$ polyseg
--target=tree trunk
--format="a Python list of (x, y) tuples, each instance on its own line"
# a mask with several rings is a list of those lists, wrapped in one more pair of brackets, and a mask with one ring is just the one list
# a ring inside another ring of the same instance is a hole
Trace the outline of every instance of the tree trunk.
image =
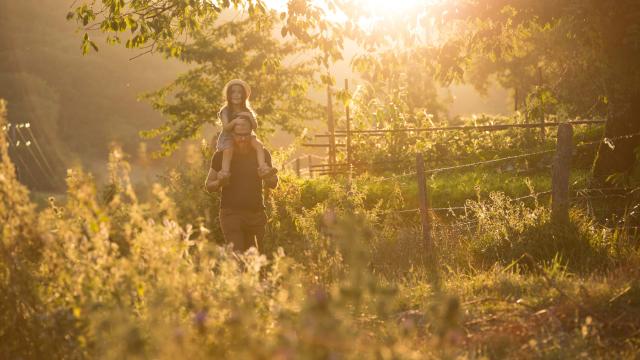
[(595, 178), (599, 180), (604, 180), (611, 174), (624, 172), (629, 173), (633, 171), (636, 160), (634, 151), (640, 144), (640, 97), (637, 90), (628, 89), (629, 92), (635, 92), (634, 96), (624, 96), (626, 101), (610, 103), (611, 109), (609, 118), (605, 127), (605, 137), (611, 140), (602, 142), (599, 146), (594, 165), (593, 172)]
[(605, 19), (601, 24), (600, 34), (602, 34), (604, 54), (607, 60), (605, 70), (606, 93), (608, 97), (608, 119), (605, 129), (605, 137), (611, 140), (600, 144), (593, 168), (593, 174), (596, 179), (602, 181), (610, 175), (617, 173), (632, 173), (636, 162), (634, 151), (640, 144), (640, 98), (640, 71), (637, 66), (637, 62), (640, 57), (640, 53), (637, 47), (633, 43), (633, 33), (632, 29), (636, 22), (635, 16), (630, 15), (630, 2), (620, 1), (607, 5), (601, 1), (599, 6), (609, 6), (609, 12), (603, 12)]

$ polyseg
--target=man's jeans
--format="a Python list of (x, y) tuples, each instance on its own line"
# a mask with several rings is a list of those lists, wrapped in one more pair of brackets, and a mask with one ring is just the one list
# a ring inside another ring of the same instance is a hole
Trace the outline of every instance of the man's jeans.
[(255, 246), (258, 250), (262, 251), (262, 242), (265, 232), (265, 227), (267, 220), (264, 210), (247, 210), (225, 209), (220, 209), (219, 217), (222, 231), (226, 242), (231, 242), (234, 246), (234, 250), (244, 252), (252, 246)]

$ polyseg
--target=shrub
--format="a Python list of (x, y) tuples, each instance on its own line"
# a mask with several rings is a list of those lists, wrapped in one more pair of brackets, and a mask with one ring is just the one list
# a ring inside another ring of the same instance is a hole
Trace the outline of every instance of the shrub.
[(521, 260), (523, 255), (527, 254), (541, 262), (548, 262), (558, 258), (571, 269), (581, 271), (600, 269), (614, 263), (615, 259), (610, 256), (612, 248), (611, 237), (597, 232), (585, 216), (575, 209), (571, 212), (570, 223), (565, 226), (558, 226), (552, 223), (549, 209), (540, 205), (536, 202), (533, 207), (526, 206), (523, 201), (515, 201), (501, 193), (491, 193), (487, 201), (468, 201), (469, 217), (476, 219), (478, 223), (474, 234), (467, 241), (474, 262), (486, 269), (496, 263), (507, 264)]

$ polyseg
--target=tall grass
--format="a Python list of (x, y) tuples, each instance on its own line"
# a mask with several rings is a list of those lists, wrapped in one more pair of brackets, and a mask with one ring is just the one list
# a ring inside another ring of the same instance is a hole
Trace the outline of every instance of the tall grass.
[(279, 187), (268, 196), (269, 229), (265, 249), (240, 254), (225, 245), (215, 224), (216, 198), (200, 191), (204, 175), (199, 167), (178, 169), (161, 184), (150, 185), (151, 197), (142, 202), (129, 177), (129, 166), (120, 150), (114, 147), (110, 157), (110, 183), (100, 188), (82, 168), (68, 171), (66, 202), (51, 201), (47, 208), (39, 212), (29, 200), (27, 189), (16, 181), (4, 136), (0, 136), (0, 358), (278, 358), (282, 359), (371, 358), (572, 358), (583, 356), (606, 358), (637, 355), (640, 324), (637, 244), (634, 239), (596, 230), (589, 218), (575, 210), (569, 230), (559, 230), (549, 225), (547, 208), (541, 204), (526, 205), (497, 193), (468, 202), (469, 213), (457, 221), (479, 223), (455, 232), (436, 226), (437, 259), (425, 253), (416, 214), (395, 212), (411, 204), (400, 184), (387, 185), (384, 193), (365, 176), (350, 183), (327, 179), (305, 180), (284, 176)]

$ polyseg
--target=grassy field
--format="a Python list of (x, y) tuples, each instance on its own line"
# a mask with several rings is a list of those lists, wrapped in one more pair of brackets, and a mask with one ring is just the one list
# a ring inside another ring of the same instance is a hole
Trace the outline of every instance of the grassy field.
[[(571, 211), (570, 223), (562, 227), (551, 223), (547, 197), (513, 199), (549, 189), (548, 167), (438, 174), (429, 180), (433, 207), (464, 206), (464, 211), (436, 212), (434, 219), (434, 252), (425, 249), (416, 212), (406, 211), (417, 207), (415, 181), (409, 177), (379, 182), (384, 176), (364, 175), (350, 182), (326, 178), (301, 179), (284, 173), (279, 187), (267, 196), (268, 232), (263, 250), (237, 254), (224, 244), (217, 224), (217, 196), (200, 191), (204, 173), (199, 163), (170, 171), (159, 184), (133, 184), (129, 177), (130, 166), (117, 151), (110, 156), (110, 185), (99, 186), (79, 168), (68, 172), (68, 192), (38, 209), (24, 186), (15, 181), (4, 138), (0, 137), (0, 233), (0, 353), (3, 358), (177, 358), (374, 359), (637, 358), (640, 348), (640, 254), (635, 231), (624, 227), (636, 221), (631, 210), (619, 213), (623, 223), (611, 221), (612, 209), (633, 205), (637, 198), (604, 199), (609, 209), (597, 214), (593, 202), (577, 201)], [(588, 185), (588, 172), (578, 167), (572, 178), (572, 188), (579, 189)]]

